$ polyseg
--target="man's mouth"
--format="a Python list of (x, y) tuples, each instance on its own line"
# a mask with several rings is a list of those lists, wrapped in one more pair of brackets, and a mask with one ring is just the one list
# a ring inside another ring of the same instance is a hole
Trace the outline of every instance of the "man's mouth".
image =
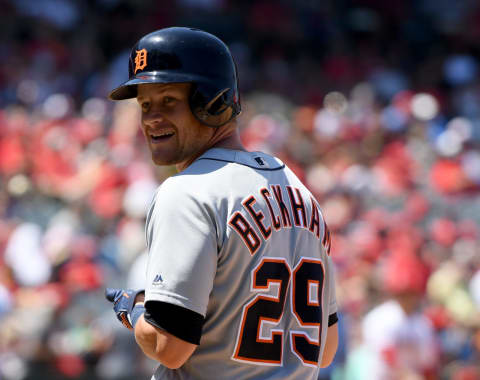
[(175, 134), (175, 132), (173, 131), (166, 131), (162, 132), (150, 133), (150, 138), (152, 142), (161, 142), (167, 140)]

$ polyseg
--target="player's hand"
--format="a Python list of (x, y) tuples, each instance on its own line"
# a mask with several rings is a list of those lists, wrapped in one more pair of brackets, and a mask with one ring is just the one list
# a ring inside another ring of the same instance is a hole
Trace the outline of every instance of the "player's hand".
[(133, 329), (131, 315), (131, 313), (135, 305), (135, 301), (138, 295), (144, 294), (144, 290), (119, 289), (107, 288), (105, 290), (105, 295), (106, 299), (114, 304), (113, 308), (119, 321), (126, 327), (129, 329)]

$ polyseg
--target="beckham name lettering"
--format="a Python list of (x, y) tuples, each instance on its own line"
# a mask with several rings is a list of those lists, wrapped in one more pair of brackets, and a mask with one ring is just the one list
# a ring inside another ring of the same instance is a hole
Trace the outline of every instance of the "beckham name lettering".
[[(314, 198), (310, 195), (308, 200), (309, 204), (306, 203), (299, 189), (289, 186), (271, 185), (269, 189), (265, 187), (261, 188), (257, 197), (262, 197), (267, 207), (260, 208), (256, 197), (253, 195), (246, 197), (242, 202), (243, 207), (254, 223), (249, 222), (245, 216), (239, 211), (234, 212), (228, 223), (239, 235), (242, 239), (252, 255), (256, 253), (263, 242), (269, 239), (274, 231), (278, 231), (283, 228), (299, 227), (307, 230), (319, 239), (322, 231), (322, 242), (328, 255), (330, 252), (330, 233), (326, 224), (321, 215), (319, 206)], [(253, 224), (256, 226), (263, 239), (261, 240)], [(276, 204), (277, 212), (273, 211)], [(321, 222), (324, 226), (319, 226)]]

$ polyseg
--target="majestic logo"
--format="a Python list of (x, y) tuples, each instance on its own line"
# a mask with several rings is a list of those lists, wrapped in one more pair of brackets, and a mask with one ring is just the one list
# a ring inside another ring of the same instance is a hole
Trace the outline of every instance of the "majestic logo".
[(154, 284), (158, 283), (163, 282), (162, 276), (159, 274), (157, 274), (154, 279), (153, 281), (153, 285)]
[(138, 70), (143, 70), (147, 65), (147, 51), (146, 49), (142, 49), (140, 50), (136, 50), (135, 65), (134, 73), (135, 75)]

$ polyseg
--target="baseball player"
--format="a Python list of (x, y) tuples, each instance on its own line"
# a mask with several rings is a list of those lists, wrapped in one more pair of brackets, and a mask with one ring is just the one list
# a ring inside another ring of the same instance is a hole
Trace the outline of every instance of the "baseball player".
[(133, 329), (136, 341), (146, 355), (161, 363), (151, 379), (317, 379), (319, 368), (330, 365), (337, 348), (337, 313), (333, 268), (329, 255), (330, 235), (317, 201), (288, 167), (277, 158), (261, 152), (248, 152), (242, 146), (236, 126), (236, 118), (241, 111), (235, 63), (227, 46), (215, 36), (196, 29), (175, 27), (156, 31), (141, 38), (133, 48), (129, 63), (129, 80), (110, 93), (112, 100), (136, 98), (142, 111), (141, 126), (155, 165), (176, 165), (178, 172), (159, 187), (149, 210), (146, 223), (146, 239), (149, 252), (145, 290), (106, 289), (106, 298), (113, 302), (118, 319), (127, 327)]

